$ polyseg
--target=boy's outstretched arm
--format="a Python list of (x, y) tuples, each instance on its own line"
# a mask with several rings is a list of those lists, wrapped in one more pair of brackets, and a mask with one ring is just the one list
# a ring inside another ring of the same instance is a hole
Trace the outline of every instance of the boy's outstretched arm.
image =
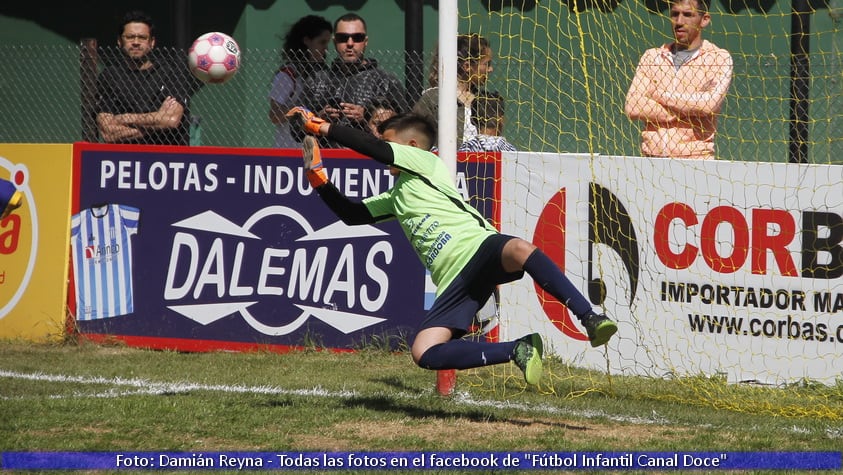
[(337, 189), (334, 184), (330, 182), (322, 164), (320, 151), (315, 137), (307, 135), (303, 141), (303, 154), (305, 173), (310, 183), (330, 209), (347, 225), (366, 224), (371, 224), (377, 221), (362, 202), (354, 202), (350, 200)]
[(330, 209), (347, 225), (351, 225), (372, 224), (377, 222), (377, 219), (371, 215), (366, 206), (361, 202), (353, 202), (340, 192), (333, 183), (328, 183), (316, 189), (317, 192)]
[(299, 127), (309, 134), (326, 137), (357, 152), (370, 157), (383, 164), (390, 165), (394, 164), (394, 156), (392, 148), (388, 143), (379, 139), (371, 134), (355, 128), (332, 124), (320, 118), (304, 107), (298, 106), (293, 108), (286, 114), (290, 119), (294, 127)]

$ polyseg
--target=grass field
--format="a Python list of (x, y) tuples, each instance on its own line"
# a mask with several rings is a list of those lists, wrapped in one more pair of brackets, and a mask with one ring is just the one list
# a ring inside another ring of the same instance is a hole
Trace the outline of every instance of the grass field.
[(801, 394), (768, 388), (758, 393), (716, 382), (739, 399), (757, 398), (758, 410), (701, 404), (698, 395), (690, 395), (686, 384), (645, 378), (613, 377), (581, 371), (554, 360), (546, 362), (551, 377), (537, 389), (525, 386), (512, 365), (459, 374), (455, 396), (444, 398), (434, 389), (435, 373), (414, 367), (408, 354), (394, 354), (376, 348), (349, 353), (304, 351), (281, 354), (267, 352), (187, 354), (84, 343), (42, 344), (0, 341), (0, 451), (164, 451), (187, 452), (243, 451), (776, 451), (839, 451), (843, 445), (843, 411), (830, 415), (795, 410), (792, 416), (768, 410), (771, 405), (787, 408), (815, 397), (834, 411), (843, 406), (837, 392), (815, 387), (800, 388)]

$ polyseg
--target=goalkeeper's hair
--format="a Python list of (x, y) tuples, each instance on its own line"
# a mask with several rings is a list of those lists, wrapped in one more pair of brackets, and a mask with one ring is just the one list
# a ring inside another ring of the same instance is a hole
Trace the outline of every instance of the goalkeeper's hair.
[(420, 147), (428, 151), (435, 142), (437, 135), (437, 129), (433, 122), (423, 116), (413, 113), (405, 113), (393, 116), (381, 123), (377, 130), (381, 135), (388, 130), (392, 130), (396, 133), (400, 133), (410, 131), (414, 133), (420, 141)]

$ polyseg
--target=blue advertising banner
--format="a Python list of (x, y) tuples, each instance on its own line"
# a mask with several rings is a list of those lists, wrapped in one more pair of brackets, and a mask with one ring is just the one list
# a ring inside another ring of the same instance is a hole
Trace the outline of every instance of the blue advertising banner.
[[(189, 350), (245, 348), (254, 345), (298, 346), (308, 341), (330, 348), (352, 348), (373, 336), (410, 335), (423, 314), (425, 271), (395, 221), (372, 226), (345, 226), (309, 186), (302, 169), (299, 150), (120, 146), (75, 143), (71, 243), (72, 290), (68, 298), (79, 332), (91, 336), (120, 336), (131, 344)], [(348, 150), (326, 150), (323, 154), (333, 183), (351, 199), (358, 200), (386, 191), (394, 182), (384, 166)], [(463, 180), (476, 202), (495, 203), (495, 186), (477, 186), (482, 182), (493, 183), (498, 161), (492, 166), (472, 167), (493, 175)]]

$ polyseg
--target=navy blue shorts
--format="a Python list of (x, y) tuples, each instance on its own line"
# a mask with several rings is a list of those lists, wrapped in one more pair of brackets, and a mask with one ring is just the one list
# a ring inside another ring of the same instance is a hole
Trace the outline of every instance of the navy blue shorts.
[(418, 330), (434, 327), (445, 327), (454, 330), (455, 337), (460, 337), (467, 333), (477, 312), (486, 302), (498, 285), (523, 278), (524, 270), (506, 273), (502, 267), (501, 257), (504, 245), (515, 237), (501, 234), (496, 234), (487, 238), (451, 284), (437, 297)]

